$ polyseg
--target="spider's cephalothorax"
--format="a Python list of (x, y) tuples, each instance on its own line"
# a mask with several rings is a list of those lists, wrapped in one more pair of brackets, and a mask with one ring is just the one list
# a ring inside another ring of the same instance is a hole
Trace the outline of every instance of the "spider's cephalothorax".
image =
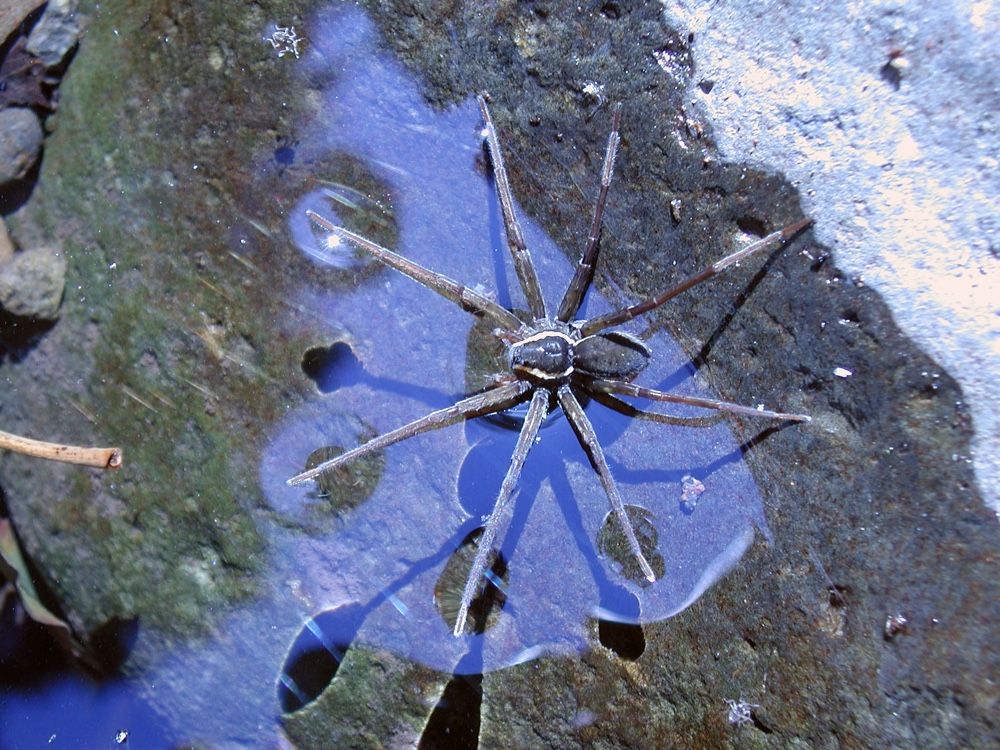
[(643, 552), (595, 432), (578, 399), (578, 393), (652, 418), (669, 419), (664, 415), (639, 410), (621, 401), (622, 395), (669, 403), (677, 403), (743, 415), (793, 421), (809, 421), (808, 416), (766, 410), (718, 400), (673, 394), (639, 386), (630, 382), (646, 367), (652, 352), (638, 338), (614, 328), (667, 302), (675, 296), (757, 252), (782, 244), (810, 223), (808, 219), (797, 221), (730, 255), (644, 301), (586, 320), (574, 320), (591, 280), (597, 255), (604, 208), (620, 141), (621, 106), (615, 105), (601, 176), (601, 185), (593, 212), (587, 243), (555, 316), (548, 314), (533, 264), (514, 211), (514, 204), (495, 128), (484, 96), (477, 98), (485, 124), (486, 140), (510, 253), (534, 325), (525, 324), (518, 316), (486, 297), (449, 278), (421, 266), (310, 211), (307, 216), (321, 229), (347, 240), (375, 258), (491, 323), (495, 335), (507, 344), (509, 372), (498, 376), (491, 387), (376, 438), (287, 480), (292, 485), (311, 480), (354, 459), (419, 434), (470, 418), (501, 412), (523, 402), (530, 402), (511, 461), (493, 510), (485, 524), (463, 592), (454, 628), (456, 637), (465, 632), (469, 608), (480, 589), (491, 562), (494, 545), (524, 461), (552, 404), (558, 404), (572, 425), (599, 478), (630, 548), (644, 576), (652, 583), (656, 577)]
[(515, 375), (540, 384), (556, 384), (568, 380), (574, 371), (575, 351), (575, 342), (572, 336), (557, 330), (542, 330), (512, 344), (509, 349), (508, 355), (511, 368)]
[(621, 331), (604, 332), (581, 338), (577, 328), (567, 326), (565, 331), (552, 328), (544, 328), (512, 344), (509, 349), (510, 368), (516, 375), (540, 384), (556, 385), (577, 378), (612, 378), (628, 382), (635, 378), (647, 365), (651, 354), (647, 346), (637, 338)]

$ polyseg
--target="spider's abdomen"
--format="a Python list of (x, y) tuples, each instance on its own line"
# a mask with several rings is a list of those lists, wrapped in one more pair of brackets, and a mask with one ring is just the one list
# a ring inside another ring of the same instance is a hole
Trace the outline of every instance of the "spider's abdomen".
[(622, 331), (610, 331), (588, 336), (575, 344), (575, 366), (577, 370), (596, 377), (630, 381), (640, 373), (647, 365), (651, 355), (649, 348), (641, 341), (635, 337)]
[(513, 344), (510, 349), (510, 357), (511, 367), (520, 375), (535, 380), (551, 381), (569, 377), (573, 370), (573, 341), (565, 334), (554, 331), (544, 331)]

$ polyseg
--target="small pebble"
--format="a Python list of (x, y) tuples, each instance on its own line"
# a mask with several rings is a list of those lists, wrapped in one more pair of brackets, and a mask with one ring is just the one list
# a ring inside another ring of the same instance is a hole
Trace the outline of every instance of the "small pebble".
[(43, 15), (31, 33), (28, 40), (28, 51), (42, 60), (45, 65), (51, 68), (61, 63), (68, 53), (78, 43), (80, 30), (77, 12), (78, 3), (74, 0), (49, 0)]
[(54, 320), (58, 318), (59, 310), (65, 287), (66, 262), (61, 252), (53, 249), (40, 247), (16, 254), (7, 262), (0, 267), (0, 308), (14, 316), (44, 320)]
[(15, 248), (13, 242), (10, 237), (5, 221), (0, 217), (0, 267), (13, 257)]
[(900, 613), (896, 613), (887, 617), (884, 626), (884, 634), (885, 640), (890, 641), (894, 639), (899, 634), (908, 632), (909, 626), (908, 619)]
[(12, 181), (23, 178), (35, 164), (40, 154), (44, 134), (38, 118), (30, 109), (16, 107), (0, 110), (0, 188)]

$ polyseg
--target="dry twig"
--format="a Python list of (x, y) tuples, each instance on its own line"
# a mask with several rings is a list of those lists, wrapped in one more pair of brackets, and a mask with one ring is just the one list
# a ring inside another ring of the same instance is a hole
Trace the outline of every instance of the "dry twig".
[(110, 448), (81, 447), (36, 440), (0, 431), (0, 448), (35, 457), (69, 463), (95, 467), (105, 469), (118, 469), (122, 464), (122, 450), (116, 447)]

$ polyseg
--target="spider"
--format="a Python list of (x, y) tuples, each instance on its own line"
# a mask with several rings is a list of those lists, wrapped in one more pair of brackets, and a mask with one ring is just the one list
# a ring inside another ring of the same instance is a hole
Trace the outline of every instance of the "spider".
[(807, 415), (783, 413), (717, 400), (669, 393), (636, 385), (632, 382), (647, 365), (653, 352), (640, 339), (615, 327), (655, 309), (686, 290), (718, 274), (755, 253), (781, 245), (812, 222), (802, 219), (737, 251), (651, 298), (587, 320), (574, 319), (593, 278), (602, 227), (602, 219), (620, 141), (621, 103), (615, 105), (586, 246), (555, 314), (546, 308), (535, 268), (514, 211), (514, 202), (497, 135), (484, 95), (477, 97), (485, 127), (485, 149), (491, 163), (507, 241), (518, 280), (528, 304), (529, 323), (491, 299), (307, 210), (308, 218), (328, 234), (327, 240), (342, 239), (493, 325), (492, 333), (506, 348), (508, 371), (498, 374), (488, 388), (370, 440), (287, 480), (288, 485), (301, 484), (365, 455), (417, 435), (476, 417), (502, 412), (524, 402), (529, 403), (512, 456), (493, 509), (487, 519), (461, 597), (452, 634), (463, 635), (471, 606), (484, 583), (495, 541), (528, 453), (549, 410), (561, 407), (596, 472), (634, 558), (648, 582), (657, 579), (644, 554), (593, 427), (581, 404), (580, 395), (606, 401), (621, 396), (682, 404), (741, 415), (799, 422), (810, 421)]

